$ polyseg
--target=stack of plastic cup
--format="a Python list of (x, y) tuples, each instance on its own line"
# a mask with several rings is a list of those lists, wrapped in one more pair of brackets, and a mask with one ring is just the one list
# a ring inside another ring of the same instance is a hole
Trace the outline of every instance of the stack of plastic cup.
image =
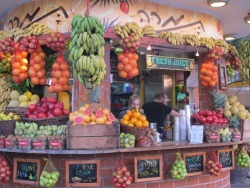
[(179, 122), (180, 126), (180, 141), (187, 141), (187, 125), (185, 113), (185, 110), (180, 110), (180, 112), (182, 115), (180, 118)]
[(175, 117), (174, 119), (173, 134), (173, 140), (176, 141), (180, 141), (180, 130), (179, 121), (179, 117)]

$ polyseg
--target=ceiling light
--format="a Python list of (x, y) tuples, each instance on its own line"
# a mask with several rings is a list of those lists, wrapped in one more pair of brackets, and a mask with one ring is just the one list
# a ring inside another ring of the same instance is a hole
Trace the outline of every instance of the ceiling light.
[(224, 40), (229, 41), (235, 40), (237, 38), (237, 34), (233, 33), (235, 34), (226, 34), (222, 37), (224, 37)]
[(151, 50), (150, 41), (147, 48), (148, 51)]
[(250, 24), (250, 13), (248, 13), (248, 14), (245, 18), (244, 16), (244, 21), (249, 24)]
[(225, 6), (228, 2), (230, 0), (207, 0), (208, 5), (212, 7), (220, 7)]
[(195, 56), (198, 57), (199, 55), (198, 48), (197, 46), (197, 50)]

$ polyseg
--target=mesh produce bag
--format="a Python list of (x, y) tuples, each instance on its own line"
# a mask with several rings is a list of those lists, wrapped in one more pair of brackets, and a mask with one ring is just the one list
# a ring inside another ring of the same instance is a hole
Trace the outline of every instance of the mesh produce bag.
[(236, 161), (238, 166), (242, 168), (249, 168), (250, 166), (250, 159), (248, 154), (246, 150), (246, 147), (245, 146), (241, 146), (243, 147), (241, 148), (236, 156)]
[(214, 150), (210, 153), (209, 157), (207, 157), (206, 168), (206, 169), (211, 175), (218, 176), (221, 174), (222, 170), (221, 171), (222, 167), (222, 166), (218, 160), (217, 156)]
[(9, 182), (11, 175), (10, 167), (5, 157), (6, 156), (0, 155), (0, 162), (1, 166), (0, 177), (0, 184), (2, 183), (4, 184), (8, 182)]
[(50, 160), (46, 158), (43, 159), (46, 161), (46, 164), (40, 176), (40, 180), (39, 182), (40, 186), (45, 187), (50, 187), (54, 186), (57, 182), (59, 178), (59, 173)]
[(131, 177), (130, 173), (124, 163), (122, 159), (120, 159), (117, 166), (116, 170), (113, 174), (113, 178), (112, 180), (114, 183), (116, 187), (127, 187), (127, 185), (131, 184), (132, 180), (132, 175)]
[(187, 176), (187, 172), (184, 160), (182, 158), (180, 152), (177, 152), (176, 154), (176, 158), (174, 162), (174, 163), (171, 168), (171, 172), (172, 178), (177, 179), (183, 179)]

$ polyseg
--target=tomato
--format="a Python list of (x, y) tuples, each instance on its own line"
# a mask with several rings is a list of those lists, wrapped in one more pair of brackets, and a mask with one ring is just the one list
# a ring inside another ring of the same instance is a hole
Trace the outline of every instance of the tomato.
[(44, 78), (45, 74), (45, 71), (41, 71), (43, 70), (39, 71), (36, 73), (36, 76), (40, 79)]
[(54, 85), (58, 84), (59, 83), (59, 79), (55, 78), (52, 78), (52, 80), (51, 84)]
[(19, 76), (19, 78), (21, 82), (25, 80), (27, 77), (27, 73), (21, 73)]
[(14, 62), (12, 65), (12, 69), (20, 69), (20, 63), (18, 62)]

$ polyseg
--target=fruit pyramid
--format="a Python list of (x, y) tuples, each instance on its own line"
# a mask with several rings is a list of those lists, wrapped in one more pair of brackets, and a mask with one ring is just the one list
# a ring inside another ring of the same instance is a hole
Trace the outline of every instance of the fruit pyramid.
[(95, 110), (91, 110), (94, 108), (91, 108), (92, 104), (90, 103), (86, 103), (86, 104), (79, 108), (79, 110), (77, 110), (69, 114), (69, 119), (72, 124), (73, 122), (73, 125), (77, 125), (81, 124), (85, 125), (92, 124), (113, 124), (113, 121), (115, 121), (115, 116), (111, 113), (110, 113), (109, 109), (105, 108), (102, 108), (100, 105), (98, 109), (96, 106), (97, 103), (95, 103)]
[(133, 127), (140, 128), (148, 128), (149, 124), (149, 123), (146, 118), (146, 116), (141, 114), (139, 110), (140, 109), (134, 108), (132, 109), (127, 111), (125, 115), (124, 115), (120, 121), (121, 123), (122, 124)]
[(243, 120), (243, 119), (250, 120), (250, 114), (248, 110), (237, 100), (237, 96), (236, 95), (232, 95), (232, 96), (226, 98), (225, 100), (224, 115), (228, 118), (229, 118), (234, 115), (237, 116), (238, 119)]

